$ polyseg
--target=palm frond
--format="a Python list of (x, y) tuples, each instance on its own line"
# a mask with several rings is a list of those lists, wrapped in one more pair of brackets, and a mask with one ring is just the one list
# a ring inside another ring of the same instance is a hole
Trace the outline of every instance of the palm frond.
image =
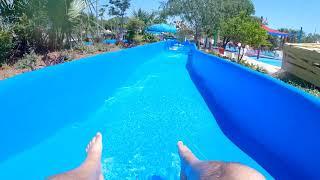
[(73, 22), (77, 20), (81, 15), (81, 14), (84, 10), (86, 7), (86, 2), (83, 0), (73, 0), (70, 4), (70, 6), (68, 10), (68, 13), (69, 21)]

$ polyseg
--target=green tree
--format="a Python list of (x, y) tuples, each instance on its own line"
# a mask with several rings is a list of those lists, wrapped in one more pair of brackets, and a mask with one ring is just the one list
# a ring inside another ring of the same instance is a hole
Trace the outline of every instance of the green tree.
[[(280, 28), (279, 31), (284, 32), (289, 34), (289, 36), (287, 40), (289, 41), (287, 42), (294, 43), (298, 43), (300, 34), (300, 30), (298, 29), (284, 28)], [(300, 38), (304, 39), (306, 37), (305, 32), (302, 32), (302, 37)]]
[(302, 43), (315, 43), (320, 41), (320, 34), (313, 34), (312, 33), (308, 34), (308, 35), (304, 37), (302, 41), (304, 42)]
[(159, 12), (156, 11), (150, 12), (143, 10), (141, 8), (136, 11), (133, 12), (133, 17), (142, 21), (143, 21), (145, 26), (144, 27), (142, 31), (142, 34), (146, 33), (144, 31), (146, 27), (151, 25), (154, 24), (166, 23), (166, 17), (162, 13), (161, 11)]
[(1, 65), (1, 64), (5, 63), (7, 59), (10, 54), (13, 47), (12, 37), (10, 32), (4, 31), (0, 29), (0, 67)]
[(143, 21), (146, 26), (147, 26), (153, 23), (154, 20), (156, 16), (157, 15), (153, 12), (150, 13), (144, 10), (142, 10), (141, 8), (139, 9), (138, 10), (133, 12), (133, 17), (142, 21)]
[(128, 35), (127, 33), (128, 39), (128, 40), (135, 43), (140, 43), (138, 42), (134, 42), (137, 38), (137, 34), (138, 36), (139, 32), (143, 32), (142, 31), (145, 26), (145, 23), (141, 20), (136, 18), (131, 18), (128, 23), (127, 25)]
[(126, 11), (129, 9), (130, 5), (130, 0), (109, 0), (109, 5), (110, 3), (109, 10), (109, 15), (119, 17), (120, 19), (120, 33), (121, 37), (123, 35), (123, 31), (125, 22), (124, 23), (124, 18), (126, 14)]
[(229, 18), (237, 15), (241, 12), (245, 12), (246, 14), (250, 14), (254, 13), (254, 7), (251, 0), (240, 0), (236, 1), (232, 0), (169, 0), (162, 4), (163, 12), (168, 16), (178, 16), (184, 21), (188, 23), (195, 33), (195, 41), (199, 42), (198, 41), (201, 35), (204, 34), (208, 36), (212, 36), (214, 32), (218, 32), (221, 22)]
[[(210, 3), (205, 0), (168, 0), (167, 2), (162, 5), (163, 6), (163, 10), (167, 16), (178, 16), (184, 21), (186, 21), (195, 32), (195, 41), (198, 42), (200, 36), (203, 29), (207, 26), (204, 22), (206, 16), (207, 4), (208, 2), (208, 6)], [(216, 17), (212, 16), (212, 20)], [(215, 10), (216, 6), (212, 8)], [(209, 1), (212, 2), (211, 0)]]
[(229, 41), (233, 41), (235, 43), (239, 43), (243, 44), (239, 47), (239, 52), (238, 61), (242, 60), (243, 54), (244, 56), (242, 49), (247, 45), (248, 45), (255, 48), (261, 48), (261, 46), (265, 46), (269, 45), (267, 32), (262, 28), (260, 23), (250, 16), (249, 16), (245, 13), (241, 13), (241, 14), (235, 17), (229, 19), (225, 21), (221, 24), (221, 36), (222, 36)]
[(82, 0), (48, 0), (47, 8), (48, 18), (52, 25), (49, 31), (49, 47), (52, 49), (59, 49), (63, 47), (65, 45), (63, 44), (64, 40), (66, 40), (66, 44), (69, 45), (72, 38), (72, 32), (78, 27), (81, 14), (81, 13), (85, 8), (85, 2)]
[(279, 37), (275, 36), (268, 35), (268, 41), (270, 42), (270, 46), (271, 50), (275, 50), (274, 49), (281, 46), (281, 41), (280, 43), (281, 39)]
[(47, 41), (46, 43), (49, 49), (59, 49), (64, 47), (64, 45), (69, 45), (72, 38), (73, 33), (77, 28), (80, 23), (79, 18), (86, 6), (85, 0), (22, 0), (14, 0), (10, 1), (4, 0), (0, 0), (0, 16), (8, 22), (12, 23), (12, 26), (21, 25), (20, 28), (23, 25), (29, 28), (28, 31), (33, 33), (27, 37), (20, 38), (28, 41), (22, 44), (24, 46), (25, 44), (34, 45), (38, 46), (36, 40)]

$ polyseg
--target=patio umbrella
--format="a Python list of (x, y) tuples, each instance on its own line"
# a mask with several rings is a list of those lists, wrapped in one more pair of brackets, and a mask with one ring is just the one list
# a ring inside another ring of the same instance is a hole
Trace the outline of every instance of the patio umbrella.
[(153, 25), (147, 28), (147, 31), (151, 33), (177, 33), (177, 28), (173, 26), (166, 24), (156, 24), (154, 25)]

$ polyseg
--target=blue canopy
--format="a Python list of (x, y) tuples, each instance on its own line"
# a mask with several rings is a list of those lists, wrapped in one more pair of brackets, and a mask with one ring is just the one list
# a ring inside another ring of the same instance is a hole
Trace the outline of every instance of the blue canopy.
[(173, 26), (166, 24), (156, 24), (154, 25), (153, 25), (147, 28), (147, 31), (153, 33), (177, 33), (177, 28)]

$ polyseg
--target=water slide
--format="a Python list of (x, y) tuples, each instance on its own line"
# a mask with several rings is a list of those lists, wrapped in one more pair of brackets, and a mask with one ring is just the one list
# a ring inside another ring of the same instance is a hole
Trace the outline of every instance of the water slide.
[(110, 53), (102, 54), (20, 75), (0, 82), (0, 112), (1, 116), (0, 137), (1, 144), (0, 157), (0, 179), (39, 179), (74, 168), (81, 163), (85, 156), (84, 148), (96, 131), (101, 131), (104, 136), (104, 147), (102, 160), (103, 172), (106, 179), (146, 179), (154, 177), (165, 179), (177, 179), (179, 174), (179, 159), (176, 148), (176, 141), (183, 140), (200, 159), (207, 160), (217, 160), (242, 163), (257, 169), (269, 179), (316, 178), (320, 176), (317, 171), (320, 146), (318, 139), (320, 104), (319, 100), (281, 82), (238, 65), (198, 51), (193, 44), (186, 43), (182, 45), (172, 41), (166, 41)]

